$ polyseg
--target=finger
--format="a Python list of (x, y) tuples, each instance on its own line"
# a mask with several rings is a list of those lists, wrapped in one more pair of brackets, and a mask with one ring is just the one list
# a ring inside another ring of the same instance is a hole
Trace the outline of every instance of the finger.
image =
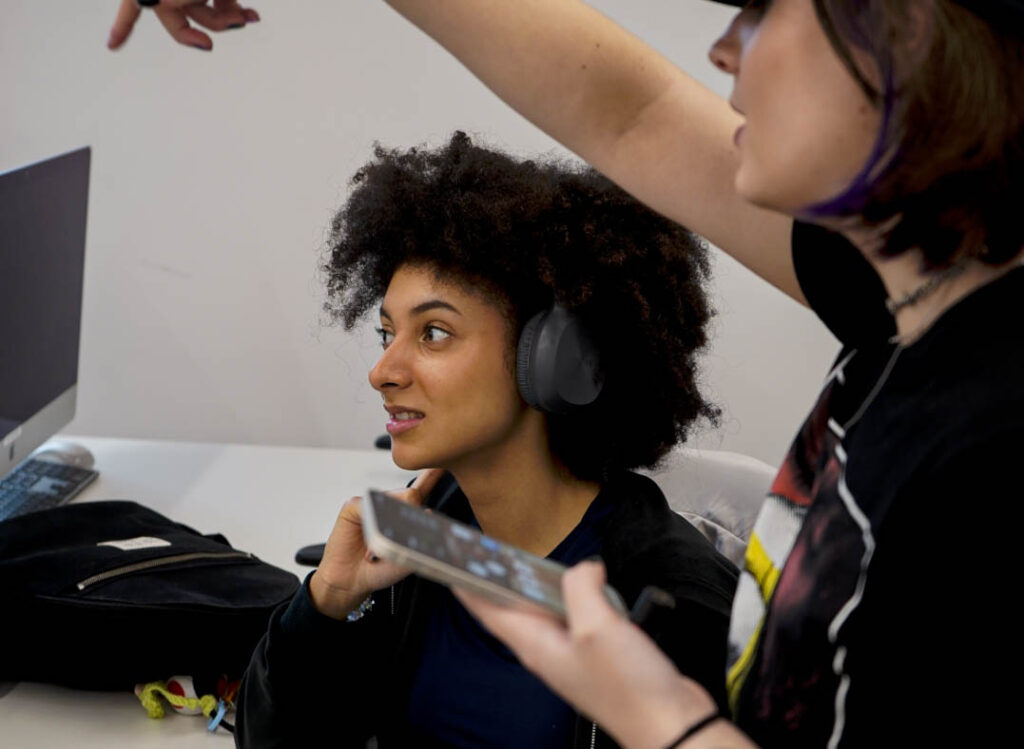
[(155, 13), (169, 34), (179, 43), (185, 45), (208, 51), (212, 50), (213, 46), (212, 39), (206, 34), (191, 27), (185, 11), (161, 4), (154, 7)]
[(141, 12), (134, 0), (122, 0), (109, 35), (107, 45), (109, 49), (114, 50), (122, 46), (129, 36)]
[(615, 619), (617, 615), (605, 597), (603, 590), (606, 580), (606, 572), (603, 563), (591, 561), (581, 563), (566, 571), (562, 579), (562, 591), (565, 604), (569, 630), (576, 636), (595, 630), (611, 619)]
[(410, 488), (419, 494), (421, 503), (431, 493), (445, 473), (445, 469), (435, 468), (431, 468), (420, 472), (414, 481)]
[(389, 491), (388, 494), (409, 504), (417, 506), (422, 506), (426, 499), (436, 486), (438, 482), (445, 473), (444, 469), (427, 469), (420, 472), (410, 486), (404, 489)]
[(243, 8), (237, 0), (213, 0), (213, 7), (219, 10), (231, 9), (236, 8), (241, 9), (246, 14), (252, 14), (258, 22), (259, 17), (255, 10)]
[(361, 505), (362, 497), (358, 496), (352, 496), (342, 506), (339, 512), (336, 524), (344, 522), (361, 526)]
[(257, 11), (253, 9), (241, 7), (237, 0), (213, 0), (213, 7), (218, 10), (222, 10), (237, 9), (241, 11), (244, 17), (246, 22), (260, 22), (260, 17)]
[(230, 8), (220, 9), (204, 5), (196, 5), (188, 7), (185, 12), (191, 20), (207, 29), (220, 32), (225, 30), (244, 27), (246, 20), (242, 9), (233, 3)]

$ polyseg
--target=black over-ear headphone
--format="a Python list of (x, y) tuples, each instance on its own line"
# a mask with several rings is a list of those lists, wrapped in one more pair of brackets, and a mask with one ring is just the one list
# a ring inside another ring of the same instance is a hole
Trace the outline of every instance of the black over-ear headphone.
[(579, 318), (558, 304), (532, 317), (526, 324), (520, 336), (517, 351), (516, 369), (519, 392), (528, 405), (544, 412), (565, 414), (594, 402), (600, 393), (604, 380), (596, 347), (588, 336)]

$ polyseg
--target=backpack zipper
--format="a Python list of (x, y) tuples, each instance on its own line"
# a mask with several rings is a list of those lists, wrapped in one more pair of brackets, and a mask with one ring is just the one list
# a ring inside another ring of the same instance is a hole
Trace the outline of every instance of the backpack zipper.
[(595, 721), (592, 724), (591, 734), (590, 749), (594, 749), (596, 742), (596, 737), (597, 725)]
[(76, 588), (80, 591), (97, 584), (116, 577), (171, 564), (202, 559), (209, 559), (252, 558), (251, 554), (247, 552), (233, 551), (235, 552), (196, 552), (152, 559), (130, 564), (100, 573), (87, 578), (77, 583)]

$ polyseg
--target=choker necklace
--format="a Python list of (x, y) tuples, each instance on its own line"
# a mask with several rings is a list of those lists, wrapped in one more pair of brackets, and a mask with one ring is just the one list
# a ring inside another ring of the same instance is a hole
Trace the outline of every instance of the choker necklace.
[(885, 304), (890, 314), (894, 316), (901, 310), (918, 302), (933, 292), (946, 281), (959, 275), (966, 269), (966, 259), (962, 259), (954, 264), (936, 273), (916, 288), (908, 292), (899, 299), (887, 298)]

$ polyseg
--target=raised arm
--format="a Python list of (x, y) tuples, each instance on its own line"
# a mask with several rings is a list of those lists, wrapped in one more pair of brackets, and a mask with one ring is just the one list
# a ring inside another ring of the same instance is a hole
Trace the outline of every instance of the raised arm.
[[(651, 207), (702, 235), (779, 289), (804, 304), (791, 261), (790, 244), (791, 218), (752, 206), (734, 192), (734, 177), (738, 156), (732, 138), (742, 119), (721, 99), (630, 33), (578, 0), (388, 0), (390, 5), (450, 51), (507, 103)], [(213, 40), (192, 24), (218, 31), (258, 20), (258, 14), (233, 0), (161, 0), (153, 13), (179, 43), (209, 50)], [(123, 45), (140, 15), (135, 0), (121, 0), (108, 44), (113, 50)]]
[(793, 268), (790, 249), (791, 218), (747, 204), (734, 190), (734, 175), (739, 158), (732, 137), (742, 121), (725, 100), (711, 92), (636, 37), (584, 3), (571, 0), (387, 0), (391, 6), (440, 43), (508, 104), (647, 204), (702, 235), (782, 291), (804, 304)]

